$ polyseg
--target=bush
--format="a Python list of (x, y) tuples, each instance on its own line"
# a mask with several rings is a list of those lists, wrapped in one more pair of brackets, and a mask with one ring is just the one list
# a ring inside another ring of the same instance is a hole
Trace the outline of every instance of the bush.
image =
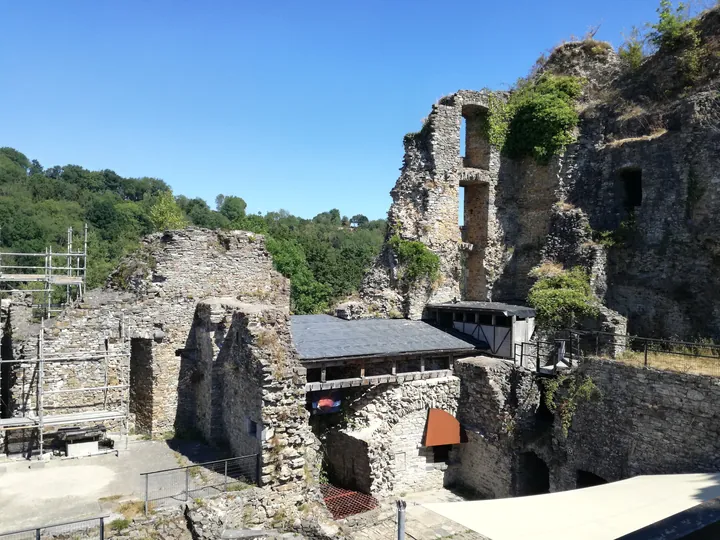
[(542, 273), (543, 266), (531, 272), (531, 276), (539, 278), (530, 290), (528, 297), (529, 304), (536, 310), (538, 323), (543, 326), (550, 328), (572, 327), (579, 318), (597, 315), (598, 309), (590, 285), (588, 276), (583, 269), (576, 267), (568, 271), (548, 273)]
[(510, 96), (505, 105), (497, 99), (491, 100), (489, 106), (488, 138), (491, 144), (501, 149), (506, 156), (513, 158), (531, 156), (541, 163), (547, 163), (552, 156), (561, 152), (566, 146), (574, 141), (574, 128), (578, 125), (579, 117), (573, 105), (582, 92), (582, 82), (576, 77), (545, 74), (533, 81), (522, 83)]
[(659, 19), (657, 23), (649, 26), (651, 30), (648, 37), (651, 42), (658, 47), (671, 51), (676, 50), (684, 46), (697, 47), (699, 43), (699, 37), (696, 31), (696, 20), (690, 18), (688, 5), (682, 2), (678, 3), (677, 7), (673, 10), (671, 0), (661, 0), (657, 11), (659, 15)]
[(633, 27), (630, 34), (625, 40), (618, 50), (619, 57), (626, 68), (633, 71), (639, 68), (645, 58), (644, 41), (639, 29), (637, 27)]
[(437, 279), (439, 275), (440, 260), (438, 256), (427, 248), (423, 242), (403, 240), (397, 233), (389, 239), (388, 244), (397, 256), (400, 264), (403, 268), (401, 279), (411, 282), (421, 278), (426, 277), (433, 281)]

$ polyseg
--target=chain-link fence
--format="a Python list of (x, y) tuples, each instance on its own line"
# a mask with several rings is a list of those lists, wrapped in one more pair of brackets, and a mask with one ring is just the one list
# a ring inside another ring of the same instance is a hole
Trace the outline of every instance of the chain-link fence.
[(74, 521), (3, 533), (0, 533), (0, 540), (39, 540), (52, 538), (54, 540), (104, 540), (105, 536), (105, 521), (108, 516), (103, 516)]
[(207, 497), (221, 492), (240, 491), (258, 483), (260, 476), (260, 458), (259, 454), (238, 457), (197, 464), (189, 466), (150, 472), (141, 474), (145, 477), (145, 512), (152, 505), (160, 505), (164, 503), (183, 502), (191, 499)]

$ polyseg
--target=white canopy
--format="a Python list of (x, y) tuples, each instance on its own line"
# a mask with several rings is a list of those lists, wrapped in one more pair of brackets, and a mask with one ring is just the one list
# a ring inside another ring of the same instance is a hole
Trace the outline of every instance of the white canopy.
[(489, 500), (422, 504), (427, 508), (493, 540), (515, 540), (531, 538), (535, 540), (612, 540), (709, 500), (720, 496), (720, 474), (682, 474), (641, 476), (593, 487), (541, 495)]

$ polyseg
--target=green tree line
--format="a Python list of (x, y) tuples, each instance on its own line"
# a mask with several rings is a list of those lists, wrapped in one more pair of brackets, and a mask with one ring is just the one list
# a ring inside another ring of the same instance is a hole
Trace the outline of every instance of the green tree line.
[(111, 170), (91, 171), (76, 165), (45, 167), (13, 148), (0, 148), (0, 247), (2, 251), (43, 252), (47, 245), (64, 252), (68, 226), (81, 233), (85, 222), (89, 226), (88, 249), (88, 287), (101, 286), (121, 257), (137, 247), (142, 236), (153, 232), (193, 225), (213, 229), (242, 229), (266, 235), (268, 247), (277, 269), (292, 281), (292, 308), (294, 313), (317, 313), (326, 310), (339, 299), (357, 290), (364, 272), (379, 251), (385, 234), (385, 220), (372, 221), (362, 215), (342, 216), (337, 208), (304, 220), (283, 210), (264, 214), (246, 214), (246, 203), (240, 196), (218, 195), (213, 210), (204, 199), (173, 195), (171, 188), (162, 180), (154, 178), (123, 178)]

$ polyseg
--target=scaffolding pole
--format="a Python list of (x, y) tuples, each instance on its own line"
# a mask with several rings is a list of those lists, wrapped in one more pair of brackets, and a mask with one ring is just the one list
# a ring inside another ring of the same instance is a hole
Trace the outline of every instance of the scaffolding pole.
[[(22, 283), (41, 282), (42, 286), (30, 289), (16, 288), (2, 289), (3, 292), (42, 293), (42, 299), (38, 298), (33, 300), (33, 307), (40, 310), (40, 315), (47, 319), (53, 314), (63, 310), (53, 308), (52, 300), (55, 287), (65, 287), (66, 291), (64, 303), (60, 303), (59, 307), (63, 308), (82, 298), (86, 291), (87, 259), (88, 227), (85, 223), (82, 252), (75, 247), (77, 243), (74, 238), (74, 231), (72, 227), (67, 228), (67, 244), (64, 252), (54, 251), (52, 246), (48, 246), (43, 253), (29, 252), (25, 253), (10, 251), (0, 253), (0, 283)], [(21, 257), (30, 261), (19, 264), (14, 262), (14, 257)]]

